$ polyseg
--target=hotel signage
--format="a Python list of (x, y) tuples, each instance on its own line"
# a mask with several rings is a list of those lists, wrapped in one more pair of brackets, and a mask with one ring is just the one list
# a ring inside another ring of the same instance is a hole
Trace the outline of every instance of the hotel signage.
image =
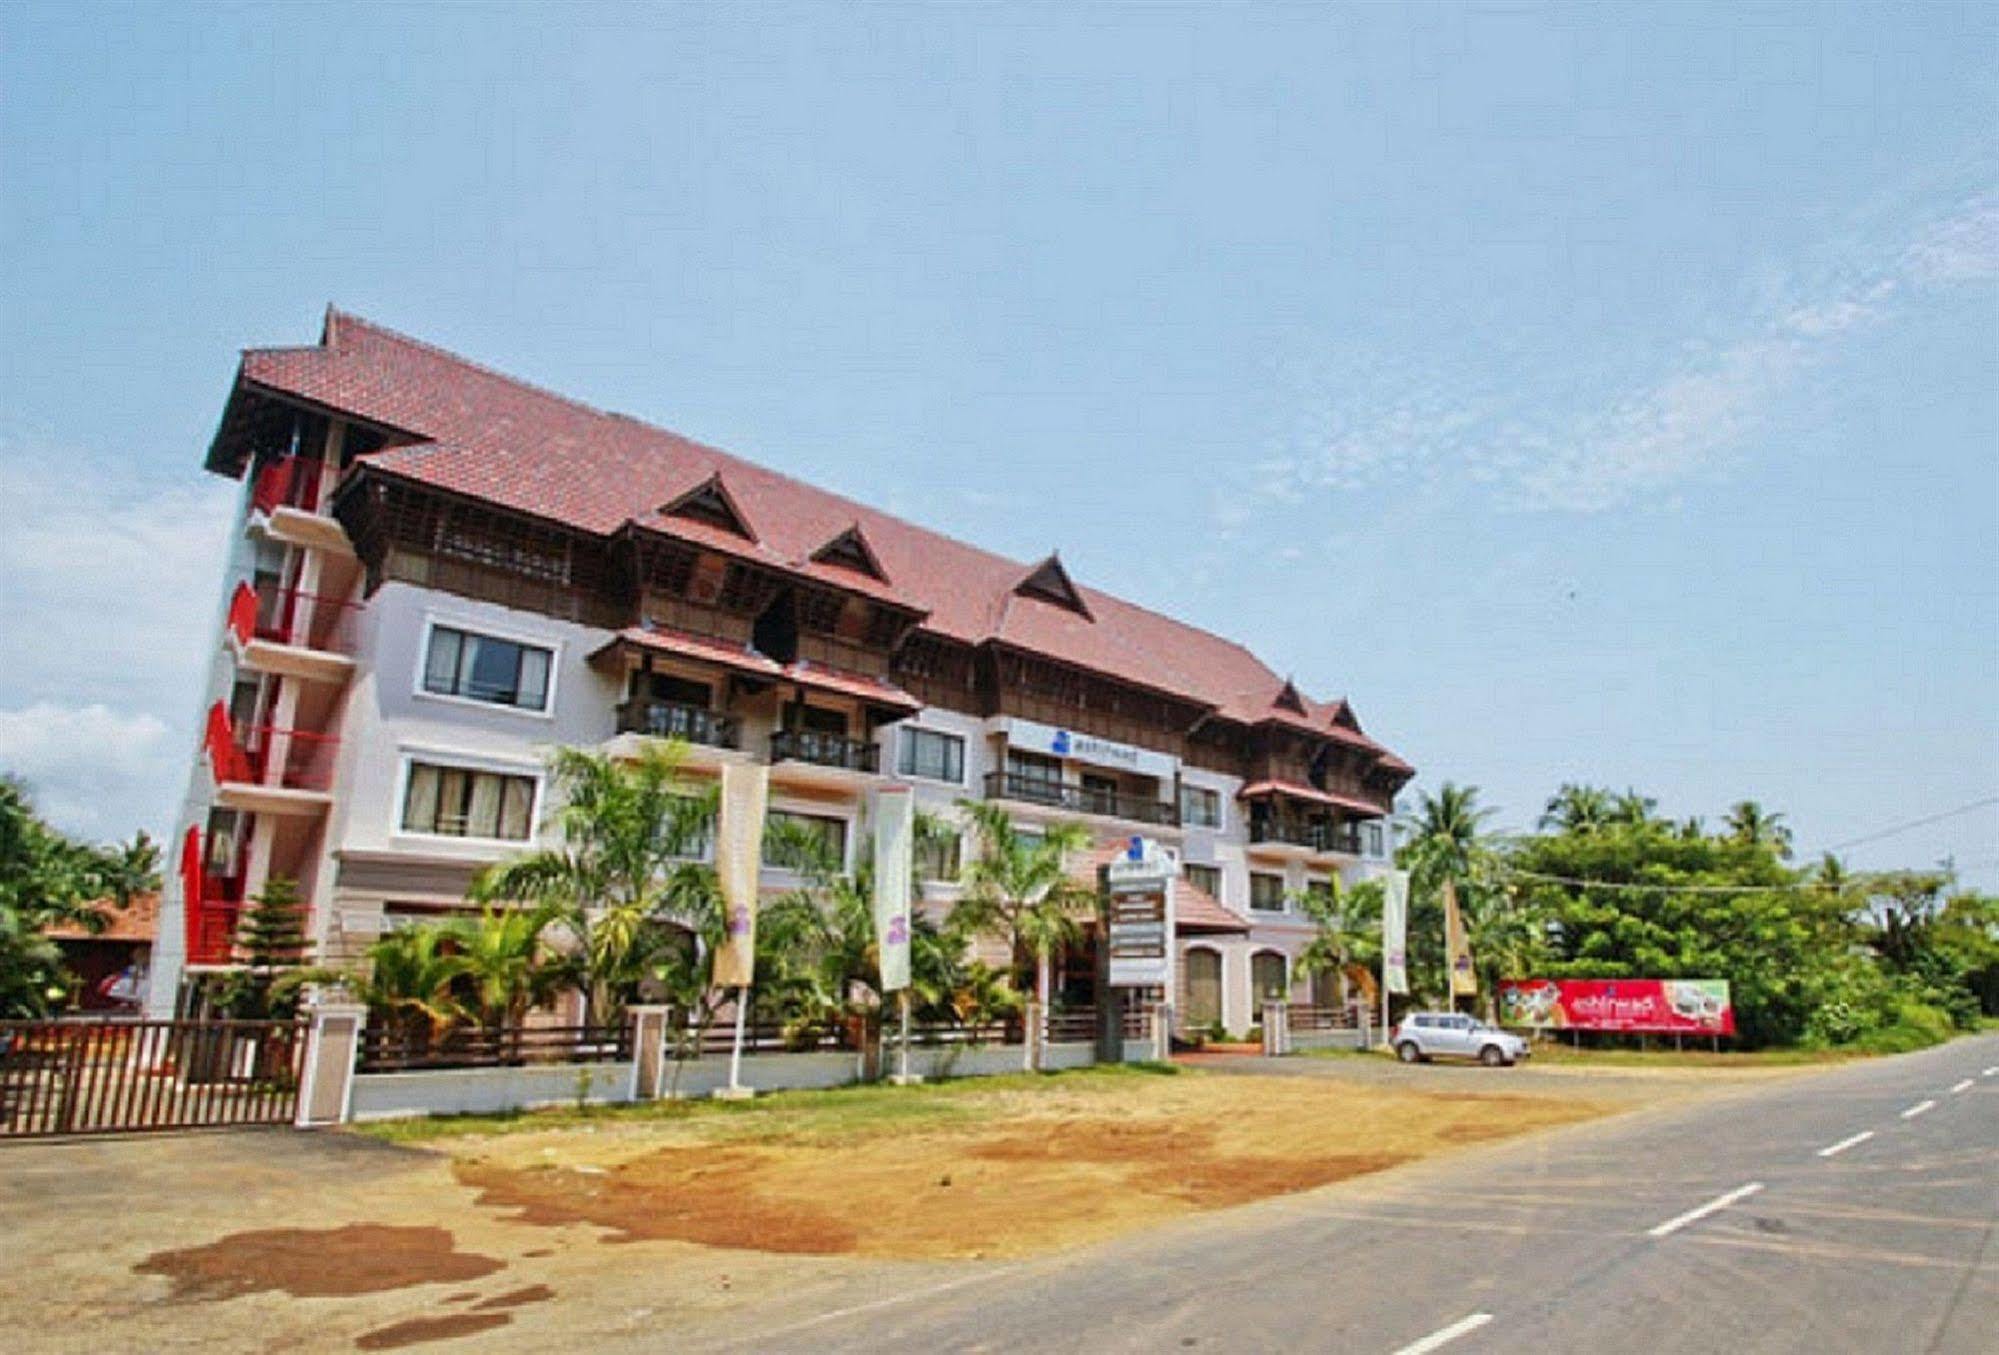
[(1177, 866), (1173, 858), (1148, 839), (1133, 838), (1126, 853), (1104, 868), (1108, 983), (1114, 987), (1158, 986), (1172, 991), (1174, 896)]
[(1178, 760), (1168, 755), (1098, 737), (1015, 717), (1007, 717), (1002, 724), (1011, 746), (1023, 750), (1162, 779), (1174, 777), (1178, 766)]

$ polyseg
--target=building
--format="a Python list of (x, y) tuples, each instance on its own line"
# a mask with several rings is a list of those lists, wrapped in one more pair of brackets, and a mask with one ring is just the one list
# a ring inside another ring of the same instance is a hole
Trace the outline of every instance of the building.
[(102, 899), (91, 905), (102, 921), (94, 928), (75, 922), (57, 922), (43, 928), (42, 934), (58, 946), (65, 966), (75, 977), (74, 1004), (79, 1009), (92, 1012), (132, 1010), (147, 989), (151, 956), (157, 932), (160, 896), (151, 892), (135, 895), (121, 908), (114, 899)]
[[(1106, 844), (1147, 833), (1177, 851), (1186, 868), (1179, 929), (1180, 1010), (1189, 1024), (1249, 1025), (1254, 993), (1291, 988), (1290, 960), (1311, 934), (1289, 897), (1330, 876), (1378, 869), (1389, 847), (1384, 820), (1412, 769), (1365, 733), (1348, 703), (1313, 701), (1239, 645), (1087, 587), (1055, 557), (1026, 565), (969, 546), (625, 416), (592, 409), (356, 318), (330, 310), (317, 345), (246, 351), (205, 464), (246, 485), (218, 612), (200, 758), (176, 824), (184, 835), (154, 964), (153, 1010), (173, 1009), (188, 976), (228, 963), (238, 909), (274, 873), (298, 879), (322, 958), (351, 956), (398, 920), (457, 908), (476, 869), (531, 843), (548, 809), (540, 752), (557, 743), (626, 749), (653, 735), (686, 739), (698, 768), (743, 758), (770, 763), (773, 812), (808, 818), (851, 857), (873, 787), (888, 777), (913, 783), (925, 808), (947, 812), (963, 796), (1005, 801), (1025, 826), (1060, 816), (1091, 824)], [(926, 906), (948, 907), (958, 858), (948, 850), (925, 857)]]

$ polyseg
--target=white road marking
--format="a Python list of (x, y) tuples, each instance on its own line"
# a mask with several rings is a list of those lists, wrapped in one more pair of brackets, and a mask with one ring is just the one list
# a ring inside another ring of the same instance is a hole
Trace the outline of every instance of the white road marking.
[(1860, 1132), (1818, 1151), (1817, 1155), (1823, 1158), (1829, 1158), (1870, 1139), (1876, 1135), (1874, 1130)]
[(1933, 1099), (1926, 1099), (1906, 1109), (1900, 1113), (1900, 1118), (1907, 1119), (1912, 1119), (1935, 1107), (1936, 1103)]
[(1655, 1238), (1663, 1237), (1724, 1208), (1763, 1189), (1763, 1183), (1753, 1182), (1719, 1196), (1703, 1205), (1673, 1218), (1648, 1230), (1648, 1236)]
[(1474, 1313), (1398, 1350), (1394, 1355), (1425, 1355), (1464, 1335), (1485, 1325), (1493, 1319), (1490, 1313)]
[(1952, 1094), (1959, 1094), (1971, 1088), (1974, 1084), (1974, 1079), (1967, 1077), (1952, 1086), (1949, 1090)]

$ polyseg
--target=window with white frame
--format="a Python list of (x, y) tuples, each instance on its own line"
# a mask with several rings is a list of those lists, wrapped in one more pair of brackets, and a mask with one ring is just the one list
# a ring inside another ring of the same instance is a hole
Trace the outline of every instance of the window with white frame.
[(1219, 793), (1213, 789), (1183, 784), (1180, 789), (1180, 813), (1184, 825), (1190, 827), (1217, 828), (1221, 826), (1221, 801)]
[(944, 832), (934, 836), (918, 835), (913, 851), (915, 876), (920, 881), (949, 883), (958, 881), (962, 865), (962, 842), (958, 833)]
[(1283, 875), (1253, 871), (1250, 875), (1250, 908), (1260, 911), (1283, 911), (1285, 907), (1284, 879)]
[(413, 760), (409, 763), (401, 823), (403, 831), (433, 835), (522, 842), (530, 838), (537, 785), (535, 776), (503, 773)]
[(795, 870), (810, 865), (824, 865), (836, 871), (845, 870), (847, 822), (844, 818), (808, 814), (782, 810), (772, 810), (767, 813), (766, 831), (762, 849), (762, 864)]
[(481, 634), (439, 624), (430, 630), (423, 674), (423, 691), (435, 695), (445, 695), (537, 712), (547, 711), (553, 649)]
[(1272, 951), (1259, 951), (1251, 957), (1252, 988), (1259, 1001), (1282, 1001), (1288, 997), (1287, 961), (1283, 954)]
[(964, 755), (965, 741), (960, 737), (936, 731), (918, 728), (905, 728), (901, 731), (898, 770), (901, 775), (962, 784), (964, 779)]

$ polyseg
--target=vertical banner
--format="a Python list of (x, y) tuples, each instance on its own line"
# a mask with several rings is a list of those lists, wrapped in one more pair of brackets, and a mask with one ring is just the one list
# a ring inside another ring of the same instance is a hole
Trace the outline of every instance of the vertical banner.
[(1447, 960), (1450, 979), (1451, 996), (1476, 996), (1478, 984), (1454, 883), (1446, 878), (1443, 884)]
[(1383, 925), (1383, 994), (1406, 994), (1410, 991), (1407, 970), (1407, 924), (1409, 877), (1408, 871), (1389, 871), (1384, 878)]
[(914, 831), (914, 797), (908, 786), (889, 786), (876, 792), (874, 811), (873, 905), (882, 995), (909, 987), (910, 980), (910, 942)]
[(714, 960), (713, 983), (719, 987), (749, 987), (754, 979), (754, 939), (768, 784), (765, 766), (727, 763), (722, 768), (719, 817), (715, 845), (715, 860), (725, 916), (725, 939)]

